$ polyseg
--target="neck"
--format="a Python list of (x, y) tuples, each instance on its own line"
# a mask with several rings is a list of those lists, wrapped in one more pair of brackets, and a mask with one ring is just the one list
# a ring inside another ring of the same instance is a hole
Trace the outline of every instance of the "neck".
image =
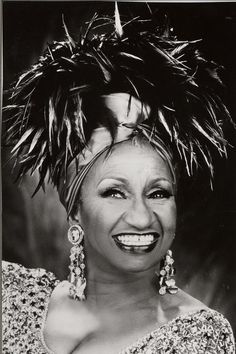
[(156, 304), (156, 302), (158, 295), (157, 287), (156, 285), (158, 281), (153, 268), (144, 272), (134, 273), (126, 273), (111, 269), (111, 267), (100, 268), (97, 264), (96, 267), (88, 261), (87, 270), (87, 282), (86, 293), (87, 303), (94, 308), (101, 309), (105, 308), (107, 310), (108, 308), (114, 310), (127, 309), (143, 307), (144, 303), (146, 306), (151, 305), (154, 299)]

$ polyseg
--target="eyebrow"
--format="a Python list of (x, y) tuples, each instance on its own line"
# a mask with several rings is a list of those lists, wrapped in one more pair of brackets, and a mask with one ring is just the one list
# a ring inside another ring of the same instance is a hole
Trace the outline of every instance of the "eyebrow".
[(153, 178), (148, 181), (148, 184), (152, 184), (158, 182), (163, 182), (161, 181), (166, 182), (167, 182), (171, 184), (174, 184), (174, 180), (173, 182), (171, 179), (163, 177), (157, 177)]
[[(128, 180), (124, 177), (118, 176), (111, 176), (101, 179), (97, 184), (97, 186), (102, 182), (106, 180), (112, 180), (122, 182), (123, 184), (127, 184)], [(167, 178), (163, 177), (155, 177), (148, 181), (148, 185), (160, 182), (167, 182), (173, 185), (174, 183), (174, 182)]]
[(123, 184), (127, 184), (128, 180), (126, 178), (122, 177), (113, 176), (109, 176), (109, 177), (102, 178), (97, 184), (97, 186), (101, 183), (106, 180), (112, 180), (122, 182)]

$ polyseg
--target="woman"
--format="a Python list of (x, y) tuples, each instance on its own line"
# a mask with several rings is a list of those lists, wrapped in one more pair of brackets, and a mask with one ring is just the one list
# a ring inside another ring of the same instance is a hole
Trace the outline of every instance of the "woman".
[(115, 19), (94, 17), (77, 43), (73, 41), (65, 25), (66, 41), (52, 43), (36, 65), (20, 77), (13, 90), (8, 111), (11, 117), (8, 132), (8, 141), (15, 145), (12, 151), (19, 160), (19, 179), (28, 172), (38, 170), (40, 178), (37, 190), (43, 185), (47, 175), (58, 189), (61, 201), (66, 208), (70, 225), (67, 237), (72, 244), (69, 281), (59, 282), (54, 275), (41, 269), (30, 270), (15, 264), (6, 263), (3, 267), (3, 283), (4, 287), (3, 306), (5, 312), (3, 349), (5, 353), (172, 353), (234, 353), (234, 342), (231, 327), (223, 316), (180, 290), (175, 283), (172, 253), (170, 249), (175, 236), (176, 222), (176, 198), (179, 174), (192, 176), (200, 165), (205, 165), (211, 182), (213, 174), (213, 151), (226, 156), (226, 143), (220, 121), (228, 119), (228, 113), (217, 92), (220, 85), (216, 65), (208, 62), (195, 50), (195, 42), (179, 41), (172, 35), (167, 26), (157, 26), (154, 20), (130, 19), (122, 23), (116, 6)]

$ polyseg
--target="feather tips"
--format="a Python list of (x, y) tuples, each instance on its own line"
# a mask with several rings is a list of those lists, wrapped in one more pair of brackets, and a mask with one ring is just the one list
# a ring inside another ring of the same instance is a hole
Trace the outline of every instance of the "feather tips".
[(122, 37), (123, 33), (123, 31), (121, 23), (120, 16), (118, 8), (118, 5), (116, 1), (115, 4), (115, 31), (118, 37)]
[[(22, 74), (13, 89), (9, 104), (5, 109), (12, 118), (9, 123), (7, 142), (15, 145), (12, 151), (21, 160), (19, 176), (38, 170), (41, 175), (37, 190), (43, 185), (45, 177), (49, 173), (49, 178), (57, 187), (61, 176), (66, 176), (68, 164), (85, 148), (92, 127), (99, 125), (99, 118), (86, 114), (86, 105), (93, 105), (93, 98), (108, 92), (126, 92), (149, 104), (152, 110), (152, 116), (149, 120), (153, 140), (158, 133), (170, 145), (176, 157), (184, 162), (187, 173), (192, 176), (195, 167), (204, 162), (213, 177), (213, 167), (211, 155), (212, 148), (224, 155), (226, 143), (223, 134), (220, 119), (228, 119), (228, 112), (218, 95), (210, 88), (212, 83), (217, 89), (221, 83), (216, 72), (216, 66), (212, 69), (195, 49), (196, 42), (179, 41), (160, 27), (150, 28), (151, 21), (144, 21), (138, 18), (122, 23), (116, 2), (114, 20), (107, 18), (99, 18), (96, 14), (88, 25), (84, 35), (77, 43), (71, 38), (63, 18), (66, 40), (50, 44), (37, 64), (33, 65), (30, 70)], [(102, 22), (99, 27), (104, 23), (105, 31), (98, 36), (96, 32), (98, 21)], [(107, 23), (113, 24), (114, 30), (107, 32)], [(111, 134), (115, 135), (112, 123)], [(92, 97), (89, 101), (86, 97)]]

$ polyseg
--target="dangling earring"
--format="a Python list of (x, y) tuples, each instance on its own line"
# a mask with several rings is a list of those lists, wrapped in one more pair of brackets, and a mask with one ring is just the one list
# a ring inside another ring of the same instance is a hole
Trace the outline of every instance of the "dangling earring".
[(173, 265), (174, 261), (172, 257), (172, 251), (168, 249), (166, 256), (162, 259), (160, 267), (159, 280), (159, 286), (160, 284), (159, 293), (161, 295), (163, 295), (167, 293), (173, 294), (177, 293), (178, 289), (175, 283), (175, 279), (173, 277), (175, 273), (175, 269)]
[(70, 263), (69, 270), (70, 268), (69, 281), (71, 284), (69, 291), (69, 297), (75, 300), (82, 301), (86, 299), (84, 294), (86, 285), (85, 270), (84, 258), (85, 258), (83, 250), (82, 239), (83, 241), (84, 232), (81, 226), (77, 224), (70, 226), (68, 233), (68, 239), (73, 245), (70, 252)]

